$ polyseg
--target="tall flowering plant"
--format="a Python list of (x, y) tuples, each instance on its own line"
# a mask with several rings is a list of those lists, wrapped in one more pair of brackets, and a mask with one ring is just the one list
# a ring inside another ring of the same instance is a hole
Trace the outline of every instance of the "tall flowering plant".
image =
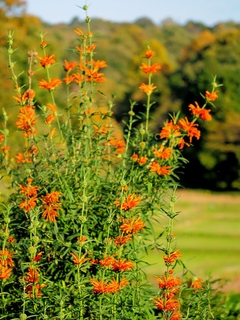
[[(178, 169), (186, 162), (181, 153), (182, 149), (191, 146), (194, 139), (200, 139), (199, 120), (212, 120), (209, 107), (217, 97), (218, 85), (214, 78), (212, 92), (206, 91), (203, 105), (189, 104), (190, 117), (181, 117), (179, 113), (170, 117), (158, 133), (149, 130), (150, 111), (153, 104), (152, 94), (158, 88), (153, 82), (154, 74), (161, 71), (161, 65), (157, 62), (153, 51), (147, 46), (144, 60), (140, 68), (143, 73), (143, 82), (138, 88), (146, 94), (146, 113), (139, 128), (134, 128), (136, 104), (130, 103), (129, 119), (126, 132), (122, 133), (113, 119), (113, 101), (104, 102), (98, 91), (98, 84), (107, 81), (102, 70), (108, 66), (106, 62), (95, 58), (96, 45), (90, 26), (90, 18), (86, 16), (87, 32), (75, 29), (78, 42), (75, 48), (76, 61), (64, 60), (63, 67), (64, 77), (60, 79), (51, 76), (51, 71), (56, 62), (55, 57), (44, 37), (40, 33), (40, 52), (28, 51), (28, 83), (22, 85), (15, 69), (13, 42), (13, 33), (9, 32), (8, 41), (9, 64), (15, 89), (14, 98), (20, 111), (14, 125), (22, 137), (22, 143), (15, 154), (11, 154), (8, 140), (10, 133), (7, 127), (8, 114), (4, 109), (1, 136), (1, 172), (9, 177), (13, 188), (9, 196), (2, 203), (1, 216), (0, 253), (1, 309), (2, 319), (122, 319), (201, 319), (202, 311), (207, 315), (211, 314), (211, 308), (202, 302), (210, 301), (211, 291), (209, 285), (197, 278), (189, 283), (184, 277), (187, 269), (181, 261), (181, 250), (176, 247), (176, 236), (173, 230), (174, 219), (179, 213), (175, 210)], [(150, 283), (145, 273), (146, 265), (146, 252), (151, 249), (156, 251), (165, 270), (156, 276), (155, 286)], [(41, 95), (37, 98), (33, 87), (37, 85), (49, 93), (49, 102), (41, 104)], [(60, 87), (67, 92), (62, 107), (56, 105), (55, 96)], [(154, 231), (154, 224), (160, 221), (167, 224), (158, 238)], [(177, 265), (183, 265), (183, 274), (176, 270)], [(189, 295), (195, 296), (195, 305)], [(41, 70), (33, 68), (37, 64)]]

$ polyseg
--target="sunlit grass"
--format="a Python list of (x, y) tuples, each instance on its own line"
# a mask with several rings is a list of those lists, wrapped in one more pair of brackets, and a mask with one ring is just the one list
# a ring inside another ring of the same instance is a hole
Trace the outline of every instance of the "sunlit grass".
[[(179, 191), (179, 200), (176, 206), (176, 210), (180, 212), (175, 222), (174, 231), (178, 240), (176, 246), (182, 251), (182, 260), (189, 270), (198, 276), (205, 277), (210, 275), (215, 278), (216, 277), (231, 278), (240, 277), (240, 217), (239, 213), (240, 201), (240, 196), (236, 193), (231, 194), (223, 193), (214, 194), (206, 191)], [(164, 271), (162, 264), (162, 259), (163, 253), (159, 253), (151, 251), (148, 257), (148, 263), (153, 264), (145, 269), (150, 278)], [(156, 234), (162, 231), (161, 225), (155, 225)], [(166, 225), (164, 220), (163, 225)], [(163, 242), (165, 241), (163, 235)]]

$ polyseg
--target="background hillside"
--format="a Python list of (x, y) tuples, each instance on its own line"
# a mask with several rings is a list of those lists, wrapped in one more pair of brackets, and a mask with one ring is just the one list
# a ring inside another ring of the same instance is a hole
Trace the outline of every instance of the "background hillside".
[[(153, 108), (151, 125), (153, 129), (159, 130), (169, 112), (178, 112), (187, 113), (189, 104), (195, 101), (202, 103), (201, 93), (211, 89), (211, 83), (215, 74), (218, 82), (223, 84), (216, 104), (218, 109), (212, 111), (214, 121), (201, 124), (203, 138), (198, 142), (194, 142), (195, 148), (186, 149), (185, 154), (192, 164), (186, 165), (185, 174), (180, 176), (182, 185), (189, 188), (204, 188), (214, 190), (227, 190), (240, 189), (240, 73), (240, 25), (230, 21), (226, 23), (220, 23), (210, 28), (206, 25), (191, 21), (184, 25), (179, 25), (170, 19), (166, 19), (159, 25), (154, 24), (149, 18), (144, 17), (132, 23), (115, 23), (97, 19), (92, 20), (92, 30), (95, 34), (94, 39), (97, 45), (96, 58), (106, 60), (108, 67), (105, 71), (107, 82), (103, 89), (106, 101), (111, 99), (114, 92), (114, 114), (118, 122), (122, 125), (122, 120), (126, 120), (129, 106), (129, 100), (137, 100), (134, 112), (139, 113), (144, 109), (144, 95), (138, 88), (143, 81), (139, 68), (146, 45), (150, 44), (151, 48), (156, 52), (155, 60), (162, 65), (162, 71), (153, 81), (159, 88), (154, 97), (156, 103)], [(44, 23), (37, 17), (25, 15), (25, 1), (17, 0), (0, 0), (0, 57), (2, 64), (0, 71), (0, 108), (11, 110), (10, 125), (14, 126), (17, 113), (13, 98), (13, 87), (8, 66), (7, 45), (7, 34), (10, 29), (14, 31), (14, 47), (18, 48), (14, 56), (18, 62), (17, 69), (19, 73), (27, 69), (28, 51), (40, 51), (39, 46), (40, 41), (39, 36), (40, 32), (46, 34), (45, 38), (49, 44), (49, 54), (55, 53), (58, 64), (51, 70), (55, 76), (64, 77), (64, 71), (62, 66), (64, 59), (73, 60), (75, 56), (74, 48), (77, 44), (74, 28), (86, 29), (85, 22), (74, 18), (70, 24), (64, 24), (52, 25)], [(58, 92), (58, 107), (64, 107), (63, 103), (65, 92), (60, 88)], [(36, 101), (36, 106), (43, 104), (47, 101), (47, 95), (41, 94), (41, 101)], [(41, 80), (43, 76), (37, 62), (36, 66), (37, 80)], [(22, 73), (21, 78), (23, 84), (27, 77), (27, 73)], [(38, 92), (37, 82), (33, 84), (33, 88)], [(17, 148), (16, 141), (11, 141), (12, 145)]]

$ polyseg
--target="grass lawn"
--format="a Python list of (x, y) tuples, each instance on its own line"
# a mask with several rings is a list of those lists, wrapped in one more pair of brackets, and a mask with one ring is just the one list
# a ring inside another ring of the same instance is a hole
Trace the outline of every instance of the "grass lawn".
[[(177, 240), (176, 249), (179, 248), (182, 253), (182, 260), (189, 270), (191, 270), (196, 276), (205, 277), (211, 275), (212, 278), (222, 277), (231, 280), (226, 287), (227, 292), (232, 290), (240, 292), (240, 193), (213, 193), (206, 191), (178, 190), (179, 201), (176, 206), (176, 210), (181, 212), (176, 219), (174, 230)], [(148, 275), (152, 280), (155, 275), (160, 275), (164, 270), (164, 266), (162, 260), (163, 253), (151, 252), (148, 257), (148, 263), (155, 264), (145, 269)], [(160, 225), (156, 225), (156, 232), (159, 233), (164, 230)], [(165, 227), (166, 220), (162, 222)], [(163, 236), (163, 242), (165, 241)]]

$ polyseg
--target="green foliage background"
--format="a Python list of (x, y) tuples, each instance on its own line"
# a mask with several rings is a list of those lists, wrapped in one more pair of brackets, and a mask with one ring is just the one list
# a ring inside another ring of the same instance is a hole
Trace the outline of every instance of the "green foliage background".
[[(107, 85), (104, 89), (104, 94), (109, 97), (115, 91), (115, 105), (114, 112), (118, 123), (126, 119), (129, 108), (129, 100), (137, 100), (134, 112), (139, 113), (144, 110), (144, 95), (138, 88), (142, 81), (139, 68), (141, 53), (148, 42), (156, 53), (155, 59), (162, 64), (162, 72), (155, 78), (155, 83), (159, 89), (155, 94), (155, 104), (152, 109), (152, 129), (160, 128), (163, 123), (168, 112), (187, 111), (189, 104), (195, 101), (202, 102), (200, 94), (210, 89), (208, 85), (216, 74), (218, 82), (223, 84), (219, 93), (218, 110), (214, 111), (214, 121), (202, 124), (202, 138), (200, 142), (195, 144), (195, 148), (186, 149), (185, 154), (191, 164), (186, 165), (185, 174), (181, 175), (181, 182), (184, 186), (193, 188), (197, 187), (215, 190), (235, 190), (240, 188), (240, 107), (239, 103), (240, 91), (240, 80), (239, 76), (240, 66), (240, 25), (234, 22), (220, 23), (210, 28), (200, 23), (190, 21), (184, 25), (180, 25), (168, 18), (159, 25), (155, 25), (150, 19), (144, 17), (132, 23), (114, 23), (98, 19), (94, 19), (91, 23), (93, 30), (97, 30), (95, 37), (97, 45), (96, 51), (99, 59), (106, 60), (109, 67), (106, 71)], [(68, 55), (70, 62), (73, 57), (74, 53), (68, 49), (77, 45), (73, 31), (76, 27), (85, 30), (85, 22), (76, 17), (69, 25), (64, 24), (52, 25), (44, 23), (38, 18), (24, 14), (24, 1), (0, 1), (0, 18), (1, 22), (0, 37), (0, 58), (2, 65), (0, 72), (0, 109), (10, 106), (14, 109), (14, 101), (12, 97), (12, 84), (8, 67), (6, 44), (8, 30), (14, 30), (15, 43), (19, 48), (15, 55), (19, 68), (19, 73), (27, 67), (27, 52), (31, 50), (39, 51), (39, 32), (47, 33), (46, 38), (56, 56), (57, 65), (54, 69), (57, 77), (63, 75), (63, 59)], [(63, 93), (60, 88), (58, 92), (58, 107), (62, 107)], [(17, 111), (9, 120), (10, 125), (14, 126)], [(14, 139), (8, 143), (17, 150), (18, 146)], [(36, 80), (41, 80), (43, 76), (39, 70)], [(21, 74), (23, 82), (27, 79), (27, 74)], [(46, 96), (42, 94), (40, 103), (44, 103)], [(36, 72), (39, 68), (39, 62), (36, 66)], [(38, 88), (32, 88), (38, 92)]]

